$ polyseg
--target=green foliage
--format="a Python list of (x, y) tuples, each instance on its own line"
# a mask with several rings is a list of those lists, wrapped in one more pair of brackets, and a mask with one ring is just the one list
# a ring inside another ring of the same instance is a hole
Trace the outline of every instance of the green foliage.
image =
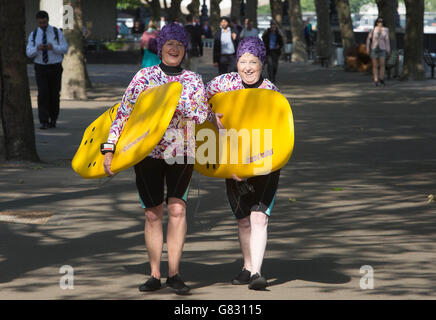
[(315, 6), (315, 1), (313, 0), (300, 0), (300, 3), (302, 12), (314, 12), (316, 11)]
[(257, 10), (257, 14), (260, 15), (269, 15), (271, 14), (270, 5), (265, 5), (261, 6), (258, 6)]
[(101, 45), (101, 49), (103, 50), (116, 51), (121, 50), (125, 42), (126, 41), (114, 40), (116, 41), (111, 41), (105, 42)]
[(425, 2), (425, 11), (428, 12), (436, 12), (436, 0), (427, 0), (423, 1)]
[[(350, 8), (351, 12), (354, 13), (358, 13), (360, 9), (360, 7), (366, 4), (371, 3), (375, 3), (375, 0), (349, 0)], [(315, 5), (315, 1), (313, 0), (300, 0), (300, 3), (302, 12), (315, 12), (316, 10)], [(269, 5), (266, 5), (258, 7), (258, 14), (262, 14), (265, 15), (270, 14), (270, 7)], [(431, 2), (436, 2), (436, 0), (427, 0)]]
[[(315, 12), (315, 7), (314, 0), (300, 0), (300, 3), (302, 12), (308, 12), (306, 11)], [(271, 14), (270, 7), (270, 5), (264, 5), (258, 7), (257, 12), (258, 15), (267, 15)]]
[(135, 9), (143, 5), (141, 1), (142, 0), (118, 0), (117, 3), (117, 9)]

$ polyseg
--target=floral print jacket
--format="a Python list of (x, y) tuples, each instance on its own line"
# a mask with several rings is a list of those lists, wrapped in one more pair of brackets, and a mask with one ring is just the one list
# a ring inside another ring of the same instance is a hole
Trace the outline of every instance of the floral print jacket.
[[(210, 99), (214, 95), (221, 92), (227, 92), (241, 89), (245, 88), (242, 82), (240, 75), (236, 72), (224, 74), (216, 77), (212, 80), (206, 85), (206, 90), (207, 98)], [(264, 89), (268, 89), (276, 91), (280, 91), (272, 82), (265, 78), (261, 84), (258, 88)]]
[[(134, 77), (124, 94), (122, 101), (111, 127), (108, 138), (108, 142), (116, 144), (127, 121), (134, 107), (136, 101), (140, 93), (148, 89), (168, 83), (177, 81), (181, 83), (183, 87), (180, 99), (175, 112), (167, 129), (183, 129), (178, 131), (183, 131), (186, 138), (188, 120), (192, 120), (196, 124), (201, 124), (206, 120), (210, 112), (206, 97), (205, 88), (200, 75), (191, 71), (183, 70), (181, 74), (177, 75), (168, 75), (161, 69), (159, 65), (154, 66), (141, 69)], [(165, 134), (162, 139), (149, 155), (153, 158), (160, 159), (164, 159), (164, 152), (175, 139), (173, 135), (167, 135), (173, 138), (167, 138)], [(185, 146), (184, 155), (187, 155), (186, 141)]]

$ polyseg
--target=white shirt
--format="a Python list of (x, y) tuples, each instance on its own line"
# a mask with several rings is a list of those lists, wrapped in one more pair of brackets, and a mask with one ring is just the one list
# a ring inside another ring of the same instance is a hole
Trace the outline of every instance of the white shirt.
[[(61, 63), (63, 59), (63, 54), (67, 53), (68, 49), (68, 45), (63, 35), (62, 30), (58, 29), (59, 44), (55, 37), (53, 28), (50, 24), (46, 30), (47, 44), (51, 43), (53, 47), (53, 50), (48, 50), (48, 60), (47, 64), (50, 64)], [(26, 53), (29, 58), (35, 58), (34, 63), (46, 65), (43, 61), (43, 51), (36, 48), (43, 42), (43, 30), (38, 27), (37, 30), (37, 34), (35, 40), (35, 44), (33, 44), (33, 32), (29, 35), (28, 42), (26, 49)]]
[(227, 28), (227, 31), (224, 31), (224, 29), (221, 30), (221, 54), (233, 54), (235, 53), (235, 49), (231, 35), (232, 33), (230, 28)]

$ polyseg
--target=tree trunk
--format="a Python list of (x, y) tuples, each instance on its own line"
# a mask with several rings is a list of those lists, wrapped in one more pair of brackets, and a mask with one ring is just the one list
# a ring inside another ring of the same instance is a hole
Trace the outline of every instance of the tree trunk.
[(214, 34), (220, 27), (220, 18), (221, 14), (220, 11), (220, 7), (219, 5), (222, 0), (210, 0), (210, 22), (209, 24)]
[(292, 52), (291, 61), (294, 62), (302, 62), (307, 60), (306, 46), (303, 35), (304, 26), (302, 18), (300, 0), (289, 0), (289, 13), (291, 28), (293, 48)]
[(389, 34), (391, 51), (397, 49), (396, 38), (396, 34), (395, 13), (396, 11), (395, 0), (376, 0), (377, 6), (378, 6), (379, 16), (383, 18), (385, 26), (389, 29)]
[(166, 0), (163, 0), (165, 15), (167, 18), (168, 16), (169, 9), (166, 1)]
[(199, 17), (200, 13), (200, 0), (192, 0), (190, 4), (188, 5), (187, 6), (188, 11), (195, 17)]
[[(332, 32), (331, 34), (330, 22), (329, 5), (328, 1), (322, 0), (315, 0), (316, 11), (317, 19), (317, 30), (316, 49), (316, 53), (317, 57), (324, 57), (329, 58), (331, 54)], [(319, 62), (317, 58), (316, 62)]]
[(181, 13), (181, 4), (182, 0), (171, 0), (171, 6), (169, 9), (168, 16), (169, 22), (174, 22), (175, 20), (179, 20), (181, 23), (180, 19)]
[(77, 100), (87, 100), (85, 68), (85, 62), (83, 50), (83, 42), (82, 37), (83, 31), (82, 8), (82, 0), (64, 0), (64, 5), (69, 5), (73, 7), (74, 11), (74, 29), (66, 29), (63, 31), (66, 40), (69, 46), (68, 52), (64, 55), (63, 64), (62, 64), (64, 71), (63, 70), (62, 82), (61, 99)]
[(398, 11), (398, 4), (399, 6), (398, 0), (394, 0), (394, 19), (396, 28), (400, 28), (401, 30), (400, 17)]
[(424, 0), (405, 0), (406, 10), (406, 28), (404, 40), (404, 59), (403, 70), (401, 76), (401, 80), (423, 80), (425, 77), (425, 71), (423, 59), (423, 44)]
[(280, 28), (281, 28), (282, 22), (282, 1), (280, 0), (270, 0), (270, 7), (272, 20), (274, 20), (278, 26)]
[(231, 3), (231, 13), (230, 15), (231, 19), (237, 21), (242, 22), (241, 19), (241, 0), (232, 0)]
[(253, 26), (257, 28), (257, 14), (258, 0), (248, 0), (250, 1), (246, 1), (246, 18), (248, 18), (253, 22)]
[(151, 12), (151, 16), (152, 20), (156, 22), (160, 21), (161, 14), (161, 10), (160, 1), (158, 0), (147, 0), (147, 2), (150, 8)]
[(29, 91), (29, 86), (27, 72), (27, 58), (25, 54), (25, 18), (25, 7), (24, 0), (4, 1), (0, 7), (0, 25), (6, 27), (7, 25), (7, 31), (0, 32), (0, 135), (0, 158), (11, 160), (22, 160), (39, 161), (36, 149), (32, 109)]
[[(342, 42), (344, 58), (344, 61), (346, 61), (345, 56), (346, 58), (347, 53), (356, 46), (351, 15), (350, 8), (348, 0), (335, 0), (336, 7), (338, 15), (339, 25), (340, 25)], [(344, 63), (345, 70), (349, 70), (348, 69), (347, 63)]]
[(6, 160), (6, 147), (5, 132), (3, 126), (3, 116), (2, 118), (3, 109), (2, 104), (3, 106), (3, 83), (2, 79), (1, 54), (1, 43), (0, 46), (0, 162)]

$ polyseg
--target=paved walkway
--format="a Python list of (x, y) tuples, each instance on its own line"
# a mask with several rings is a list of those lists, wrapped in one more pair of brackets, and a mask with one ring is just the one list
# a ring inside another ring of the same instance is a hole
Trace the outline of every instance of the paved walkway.
[[(0, 222), (0, 299), (262, 299), (436, 299), (436, 272), (434, 268), (436, 247), (436, 202), (429, 202), (428, 196), (436, 193), (436, 143), (435, 80), (409, 83), (388, 80), (386, 88), (372, 88), (370, 74), (344, 73), (339, 67), (326, 69), (308, 64), (293, 64), (281, 62), (277, 85), (291, 102), (295, 120), (296, 142), (293, 156), (282, 172), (276, 204), (270, 220), (268, 246), (262, 271), (272, 285), (264, 292), (254, 292), (243, 286), (232, 286), (229, 281), (242, 264), (234, 220), (227, 204), (223, 182), (194, 174), (189, 199), (188, 232), (180, 271), (193, 289), (190, 297), (178, 297), (166, 288), (156, 293), (144, 294), (137, 290), (149, 271), (143, 236), (144, 214), (137, 201), (133, 170), (129, 169), (108, 180), (83, 180), (71, 170), (70, 163), (87, 124), (119, 99), (138, 67), (133, 65), (89, 65), (89, 73), (96, 87), (90, 91), (90, 101), (63, 101), (58, 129), (41, 132), (35, 122), (37, 147), (42, 163), (0, 163), (0, 212), (15, 212), (27, 221), (46, 224)], [(62, 290), (59, 285), (62, 275), (59, 269), (66, 264), (74, 269), (74, 290)], [(361, 290), (361, 266), (370, 265), (374, 273), (374, 289)], [(205, 80), (211, 79), (214, 69), (209, 63), (200, 68)], [(32, 71), (30, 67), (32, 102), (36, 108), (36, 93)], [(165, 250), (161, 272), (166, 277), (167, 259)]]

